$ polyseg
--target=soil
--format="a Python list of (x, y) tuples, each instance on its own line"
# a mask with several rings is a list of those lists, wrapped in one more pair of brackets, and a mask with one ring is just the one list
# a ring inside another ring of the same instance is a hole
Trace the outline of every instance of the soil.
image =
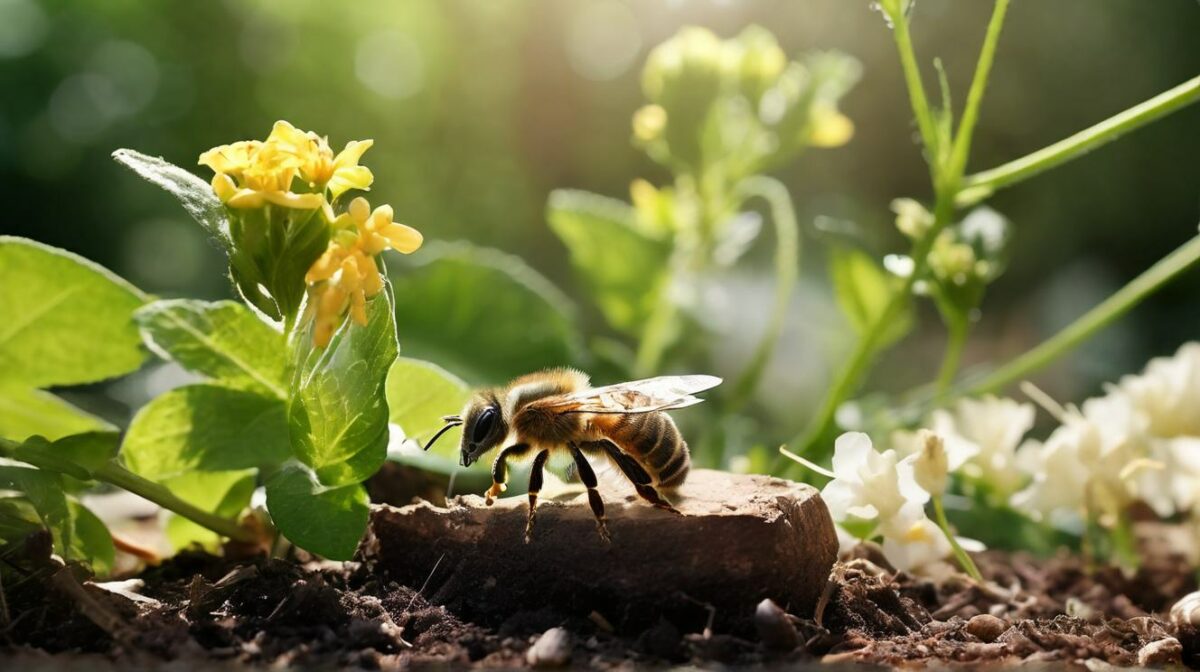
[(1038, 663), (1089, 669), (1110, 665), (1179, 664), (1200, 668), (1200, 634), (1194, 626), (1172, 624), (1164, 614), (1178, 598), (1197, 588), (1193, 568), (1179, 556), (1150, 557), (1132, 576), (1107, 566), (1089, 571), (1078, 558), (1066, 554), (1046, 559), (994, 551), (976, 557), (987, 582), (978, 585), (948, 567), (925, 578), (892, 571), (875, 548), (865, 547), (835, 565), (813, 615), (801, 619), (770, 603), (697, 625), (692, 617), (673, 620), (665, 613), (653, 625), (616, 626), (599, 613), (582, 614), (576, 605), (505, 611), (499, 603), (483, 614), (475, 604), (469, 618), (427, 600), (425, 586), (390, 581), (366, 562), (332, 563), (307, 559), (225, 558), (187, 552), (138, 575), (138, 582), (102, 589), (50, 557), (48, 540), (39, 534), (1, 559), (24, 578), (4, 586), (8, 619), (0, 637), (0, 666), (9, 669), (101, 669), (156, 668), (191, 669), (298, 666), (387, 669), (459, 666), (514, 667), (530, 664), (625, 669), (690, 663), (705, 667), (853, 663), (896, 666)]

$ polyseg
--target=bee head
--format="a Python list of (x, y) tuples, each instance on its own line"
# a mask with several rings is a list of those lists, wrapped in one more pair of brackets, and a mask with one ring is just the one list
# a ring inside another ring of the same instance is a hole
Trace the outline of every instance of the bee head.
[(460, 444), (460, 465), (468, 467), (475, 462), (484, 454), (502, 442), (508, 433), (499, 402), (493, 394), (485, 392), (478, 395), (469, 402), (460, 415), (443, 417), (447, 424), (432, 437), (425, 447), (426, 451), (444, 433), (453, 427), (464, 426)]

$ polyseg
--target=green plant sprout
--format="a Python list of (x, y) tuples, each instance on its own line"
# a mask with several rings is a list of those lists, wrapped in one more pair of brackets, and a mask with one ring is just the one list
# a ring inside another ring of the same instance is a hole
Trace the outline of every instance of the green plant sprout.
[[(1180, 109), (1200, 98), (1200, 76), (1062, 141), (991, 170), (965, 175), (972, 139), (1009, 1), (996, 0), (963, 110), (955, 129), (948, 88), (940, 75), (942, 107), (934, 108), (929, 101), (911, 41), (907, 0), (882, 0), (878, 5), (892, 30), (935, 195), (931, 214), (914, 202), (898, 202), (898, 225), (914, 239), (898, 282), (886, 285), (870, 278), (857, 281), (877, 286), (873, 311), (859, 330), (859, 338), (804, 431), (791, 442), (798, 452), (819, 463), (828, 458), (838, 409), (854, 395), (879, 354), (902, 336), (913, 294), (930, 294), (946, 322), (949, 338), (937, 379), (931, 390), (916, 391), (908, 396), (919, 399), (900, 417), (909, 423), (928, 409), (961, 397), (994, 391), (1017, 381), (1050, 363), (1104, 327), (1200, 259), (1200, 238), (1190, 240), (1107, 300), (1034, 349), (982, 376), (956, 382), (961, 354), (985, 286), (999, 274), (1002, 249), (981, 249), (978, 241), (961, 241), (963, 224), (954, 225), (958, 209), (977, 204), (995, 192), (1075, 158), (1130, 131)], [(975, 277), (962, 273), (955, 287), (938, 268), (966, 258), (988, 262)]]

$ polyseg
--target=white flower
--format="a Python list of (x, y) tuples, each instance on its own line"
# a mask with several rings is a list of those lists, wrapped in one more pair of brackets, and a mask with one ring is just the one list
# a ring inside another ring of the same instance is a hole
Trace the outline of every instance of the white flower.
[(891, 520), (882, 530), (884, 538), (882, 548), (885, 556), (896, 569), (904, 571), (916, 571), (927, 565), (944, 559), (951, 554), (952, 548), (940, 528), (926, 516), (920, 507), (905, 508), (905, 513)]
[(1170, 438), (1181, 436), (1200, 436), (1200, 347), (1200, 343), (1190, 342), (1180, 347), (1173, 357), (1161, 357), (1150, 360), (1142, 374), (1126, 376), (1120, 381), (1120, 389), (1129, 396), (1134, 407), (1147, 417), (1149, 433), (1159, 437)]
[(913, 501), (922, 506), (928, 499), (928, 494), (913, 481), (911, 458), (900, 462), (894, 449), (881, 453), (875, 450), (868, 436), (858, 432), (848, 432), (837, 438), (832, 464), (835, 477), (821, 492), (834, 520), (840, 522), (852, 517), (860, 519), (878, 521), (881, 525), (897, 515), (905, 504)]
[(1023, 484), (1025, 477), (1016, 463), (1016, 452), (1023, 436), (1033, 427), (1035, 412), (1032, 405), (1019, 403), (1011, 399), (988, 396), (978, 399), (963, 399), (956, 404), (953, 413), (943, 410), (935, 411), (931, 417), (931, 429), (943, 437), (948, 454), (951, 458), (951, 472), (956, 471), (955, 457), (968, 455), (963, 473), (971, 478), (985, 483), (1002, 496), (1008, 496)]
[(1138, 461), (1147, 461), (1149, 446), (1144, 436), (1145, 420), (1135, 409), (1126, 395), (1114, 390), (1106, 396), (1087, 400), (1081, 409), (1069, 408), (1062, 424), (1044, 443), (1030, 442), (1021, 452), (1021, 466), (1034, 477), (1030, 486), (1012, 496), (1013, 505), (1038, 517), (1063, 520), (1088, 514), (1101, 515), (1108, 523), (1137, 496)]

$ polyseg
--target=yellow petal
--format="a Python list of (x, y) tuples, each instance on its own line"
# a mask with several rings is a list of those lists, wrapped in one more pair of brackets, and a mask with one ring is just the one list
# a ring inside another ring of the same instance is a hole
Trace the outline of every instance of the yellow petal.
[(224, 173), (215, 174), (211, 183), (214, 192), (223, 203), (227, 203), (238, 191), (236, 184), (230, 176)]
[(332, 244), (310, 268), (306, 274), (305, 278), (307, 283), (311, 284), (329, 279), (337, 270), (341, 266), (340, 249)]
[(365, 152), (373, 146), (373, 139), (358, 141), (352, 141), (348, 142), (344, 149), (335, 157), (334, 162), (335, 168), (341, 168), (345, 167), (356, 166)]
[(383, 287), (383, 279), (380, 273), (373, 257), (365, 255), (359, 255), (356, 259), (360, 276), (362, 279), (362, 288), (367, 297), (372, 297), (379, 293)]
[(366, 326), (368, 323), (365, 304), (365, 296), (361, 289), (351, 294), (350, 315), (355, 322), (362, 326)]
[(298, 194), (293, 192), (273, 191), (260, 192), (268, 202), (284, 207), (303, 210), (314, 210), (322, 207), (325, 201), (323, 195), (315, 193)]
[(345, 192), (351, 189), (368, 190), (373, 182), (373, 173), (367, 168), (363, 166), (349, 166), (336, 169), (327, 185), (331, 192), (331, 196), (335, 199)]
[(217, 146), (201, 154), (198, 163), (207, 166), (215, 172), (238, 175), (253, 163), (256, 152), (261, 148), (263, 143), (256, 141), (241, 141), (226, 145)]
[(371, 212), (369, 203), (364, 197), (357, 197), (350, 202), (347, 212), (356, 224), (361, 224), (366, 222)]
[(236, 194), (232, 195), (226, 202), (229, 207), (243, 209), (250, 209), (263, 207), (265, 201), (263, 192), (257, 191), (250, 189), (239, 189)]
[(411, 253), (417, 250), (423, 242), (423, 237), (421, 233), (414, 228), (398, 223), (392, 223), (382, 231), (380, 233), (388, 239), (392, 248), (402, 253), (407, 254)]

